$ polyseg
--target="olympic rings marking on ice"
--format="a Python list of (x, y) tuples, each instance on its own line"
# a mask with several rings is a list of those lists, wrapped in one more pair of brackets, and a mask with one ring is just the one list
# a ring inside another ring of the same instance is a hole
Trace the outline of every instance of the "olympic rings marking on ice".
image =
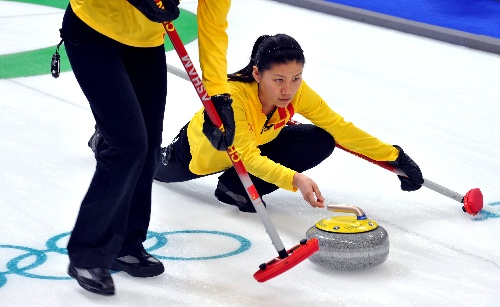
[(148, 252), (155, 250), (163, 246), (167, 243), (165, 236), (169, 235), (182, 234), (212, 234), (226, 236), (235, 239), (240, 242), (240, 247), (232, 252), (227, 253), (218, 255), (198, 257), (178, 257), (164, 256), (150, 253), (159, 259), (176, 260), (207, 260), (228, 257), (241, 253), (249, 249), (251, 245), (251, 242), (245, 238), (234, 234), (223, 232), (217, 231), (195, 230), (184, 230), (180, 231), (157, 233), (149, 231), (147, 238), (154, 237), (157, 239), (157, 243), (152, 247), (147, 249)]
[[(481, 210), (477, 216), (472, 219), (474, 221), (481, 221), (486, 220), (492, 218), (492, 219), (496, 218), (500, 218), (500, 214), (498, 214), (491, 212), (487, 211), (483, 209), (484, 210)], [(493, 203), (489, 203), (488, 206), (500, 206), (500, 202), (491, 202)]]
[[(250, 248), (251, 242), (246, 238), (230, 233), (217, 231), (199, 230), (180, 230), (182, 231), (164, 232), (155, 232), (149, 231), (146, 239), (156, 239), (156, 243), (152, 246), (146, 249), (150, 253), (159, 259), (179, 261), (207, 260), (228, 257), (244, 252)], [(179, 234), (207, 234), (223, 236), (237, 240), (241, 246), (230, 252), (216, 255), (195, 257), (176, 257), (160, 255), (156, 255), (150, 252), (165, 246), (168, 242), (167, 236)], [(12, 245), (0, 245), (0, 249), (13, 249), (26, 251), (26, 253), (15, 257), (6, 264), (7, 272), (0, 272), (0, 288), (6, 284), (7, 280), (6, 274), (16, 274), (22, 276), (31, 278), (57, 280), (68, 280), (72, 277), (51, 276), (47, 276), (29, 273), (27, 271), (40, 266), (44, 264), (48, 258), (46, 254), (51, 252), (59, 254), (67, 255), (67, 250), (63, 247), (59, 247), (57, 244), (60, 239), (70, 235), (71, 231), (54, 236), (46, 242), (47, 250), (40, 250), (28, 247)], [(24, 266), (20, 264), (31, 257), (35, 258), (33, 262)]]

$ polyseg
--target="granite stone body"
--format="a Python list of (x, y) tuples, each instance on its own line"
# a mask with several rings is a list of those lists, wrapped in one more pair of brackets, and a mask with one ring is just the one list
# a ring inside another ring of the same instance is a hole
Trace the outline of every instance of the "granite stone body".
[(308, 229), (305, 236), (309, 239), (314, 237), (318, 239), (320, 250), (307, 259), (320, 266), (328, 269), (349, 271), (370, 268), (381, 264), (387, 259), (389, 252), (389, 240), (387, 231), (379, 225), (378, 227), (371, 231), (355, 233), (339, 233), (323, 231), (314, 226)]

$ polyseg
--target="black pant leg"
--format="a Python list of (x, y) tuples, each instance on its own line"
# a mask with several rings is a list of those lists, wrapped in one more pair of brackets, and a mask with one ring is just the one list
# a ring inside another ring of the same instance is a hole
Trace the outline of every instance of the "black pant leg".
[[(96, 121), (106, 142), (96, 153), (97, 166), (95, 172), (87, 192), (81, 204), (80, 210), (68, 246), (70, 261), (76, 266), (83, 267), (108, 267), (121, 250), (127, 231), (127, 222), (132, 201), (138, 181), (148, 160), (148, 128), (142, 113), (142, 109), (127, 70), (124, 60), (124, 52), (128, 47), (110, 39), (93, 30), (76, 17), (72, 11), (68, 9), (63, 20), (63, 32), (66, 50), (76, 78), (83, 92), (87, 98)], [(146, 206), (150, 199), (144, 199)]]
[(142, 242), (146, 240), (147, 231), (149, 226), (151, 210), (151, 198), (153, 177), (160, 160), (160, 156), (167, 89), (167, 76), (165, 52), (164, 45), (153, 48), (127, 48), (124, 55), (124, 63), (140, 106), (146, 129), (147, 139), (147, 150), (145, 163), (134, 190), (128, 217), (126, 236), (120, 256), (132, 253), (142, 248)]

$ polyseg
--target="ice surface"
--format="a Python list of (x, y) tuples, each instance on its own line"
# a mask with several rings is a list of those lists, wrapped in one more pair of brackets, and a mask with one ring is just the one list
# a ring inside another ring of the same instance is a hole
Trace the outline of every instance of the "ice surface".
[[(484, 194), (484, 210), (474, 217), (462, 212), (460, 203), (425, 188), (413, 193), (401, 192), (396, 175), (337, 149), (321, 166), (307, 172), (318, 184), (329, 203), (356, 205), (388, 231), (390, 240), (390, 253), (387, 261), (375, 268), (353, 272), (327, 271), (307, 260), (284, 274), (264, 283), (258, 283), (252, 277), (259, 265), (276, 257), (276, 252), (258, 216), (241, 212), (217, 202), (213, 195), (217, 177), (212, 176), (186, 183), (154, 183), (151, 237), (145, 245), (160, 248), (150, 251), (164, 260), (166, 272), (157, 278), (137, 279), (122, 273), (113, 274), (118, 293), (113, 297), (101, 297), (85, 291), (66, 276), (67, 256), (62, 254), (95, 166), (94, 158), (86, 143), (93, 131), (94, 122), (86, 101), (70, 71), (55, 80), (49, 75), (0, 80), (0, 226), (0, 306), (321, 306), (498, 306), (500, 263), (500, 196), (498, 189), (500, 174), (500, 133), (498, 128), (500, 64), (499, 56), (263, 0), (233, 0), (229, 21), (229, 71), (233, 72), (247, 64), (255, 38), (263, 34), (288, 33), (299, 41), (306, 55), (304, 78), (339, 114), (388, 143), (400, 145), (422, 168), (424, 176), (462, 194), (478, 186)], [(53, 46), (57, 43), (62, 10), (0, 0), (0, 54)], [(317, 221), (337, 213), (310, 208), (297, 193), (279, 191), (265, 197), (269, 214), (286, 247), (294, 246)], [(165, 118), (164, 143), (168, 144), (182, 126), (201, 105), (191, 83), (169, 74), (169, 91)], [(186, 47), (192, 59), (197, 62), (197, 48), (195, 41)], [(181, 67), (176, 53), (167, 53), (168, 64)], [(28, 20), (45, 20), (37, 24), (37, 32), (24, 28)], [(194, 11), (197, 1), (183, 0), (181, 7)], [(167, 244), (161, 247), (156, 238), (167, 238)], [(252, 246), (243, 246), (247, 239)]]

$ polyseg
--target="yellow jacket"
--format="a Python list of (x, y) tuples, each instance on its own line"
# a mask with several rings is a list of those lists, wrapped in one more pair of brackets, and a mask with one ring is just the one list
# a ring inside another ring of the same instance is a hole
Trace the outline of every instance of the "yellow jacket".
[[(161, 23), (156, 23), (149, 20), (126, 0), (70, 0), (71, 7), (77, 16), (89, 26), (100, 33), (123, 44), (136, 47), (155, 47), (164, 44), (165, 30)], [(226, 56), (228, 44), (227, 30), (227, 16), (231, 4), (231, 0), (199, 0), (197, 10), (200, 65), (202, 72), (203, 83), (210, 96), (231, 92), (227, 82), (227, 65)]]
[(98, 32), (110, 38), (126, 45), (137, 47), (154, 47), (162, 45), (164, 41), (165, 30), (162, 24), (153, 22), (148, 19), (139, 11), (126, 0), (70, 0), (71, 7), (76, 15), (85, 23)]
[[(272, 128), (266, 131), (262, 129), (267, 118), (262, 112), (262, 106), (258, 96), (258, 83), (228, 82), (232, 92), (233, 105), (236, 127), (234, 145), (245, 166), (246, 170), (251, 174), (284, 189), (294, 191), (297, 189), (292, 185), (293, 177), (296, 172), (261, 155), (258, 146), (269, 142), (276, 138), (281, 130), (295, 113), (300, 114), (309, 120), (315, 125), (322, 128), (331, 134), (336, 142), (348, 149), (367, 156), (378, 161), (393, 161), (397, 158), (398, 150), (391, 145), (383, 142), (360, 129), (350, 122), (346, 121), (329, 107), (324, 100), (303, 81), (297, 93), (287, 108), (278, 108), (271, 118), (268, 124), (273, 124)], [(202, 132), (204, 117), (202, 108), (193, 117), (188, 127), (188, 136), (192, 158), (189, 167), (194, 174), (204, 175), (221, 171), (231, 167), (232, 163), (227, 153), (215, 150)]]

